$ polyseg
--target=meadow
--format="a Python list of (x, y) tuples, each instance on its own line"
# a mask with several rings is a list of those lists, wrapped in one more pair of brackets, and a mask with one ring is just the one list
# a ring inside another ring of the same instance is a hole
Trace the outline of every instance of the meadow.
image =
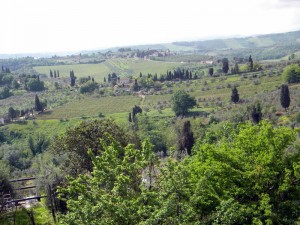
[(118, 76), (122, 77), (126, 77), (130, 76), (137, 77), (142, 71), (142, 74), (146, 74), (150, 73), (155, 74), (165, 74), (167, 70), (171, 70), (182, 65), (178, 62), (169, 62), (153, 61), (138, 59), (123, 59), (119, 58), (117, 59), (109, 59), (104, 62), (97, 64), (80, 64), (68, 65), (46, 66), (41, 66), (33, 67), (34, 70), (41, 74), (49, 75), (50, 70), (59, 70), (60, 78), (69, 77), (71, 69), (73, 70), (77, 78), (90, 76), (94, 78), (97, 82), (103, 82), (104, 78), (110, 73), (115, 72)]

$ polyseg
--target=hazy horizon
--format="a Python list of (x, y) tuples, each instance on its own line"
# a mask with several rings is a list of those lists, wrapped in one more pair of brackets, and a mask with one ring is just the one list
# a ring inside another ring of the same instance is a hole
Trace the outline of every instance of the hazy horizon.
[(245, 0), (213, 0), (202, 2), (196, 0), (176, 1), (160, 1), (156, 0), (148, 1), (135, 0), (121, 1), (117, 0), (103, 1), (87, 0), (83, 2), (76, 2), (68, 0), (62, 1), (57, 0), (47, 1), (29, 0), (25, 1), (17, 0), (3, 2), (0, 18), (2, 22), (2, 33), (0, 45), (0, 54), (48, 53), (61, 52), (75, 52), (126, 46), (165, 43), (177, 41), (190, 41), (228, 37), (235, 37), (287, 32), (300, 30), (300, 2), (296, 0), (254, 0), (250, 2)]

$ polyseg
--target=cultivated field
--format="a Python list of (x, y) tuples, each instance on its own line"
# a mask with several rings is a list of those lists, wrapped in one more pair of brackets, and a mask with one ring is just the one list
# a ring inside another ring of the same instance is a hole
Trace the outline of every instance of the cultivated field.
[(173, 62), (169, 62), (151, 61), (139, 59), (110, 59), (98, 64), (79, 64), (69, 65), (47, 66), (39, 66), (33, 68), (39, 73), (49, 75), (50, 70), (59, 70), (60, 74), (60, 77), (69, 77), (71, 69), (73, 70), (77, 78), (90, 76), (94, 77), (97, 82), (103, 82), (104, 76), (106, 79), (108, 74), (115, 72), (118, 76), (122, 77), (131, 76), (138, 76), (141, 72), (144, 74), (152, 73), (153, 74), (165, 74), (167, 70), (171, 70), (182, 65), (181, 63)]

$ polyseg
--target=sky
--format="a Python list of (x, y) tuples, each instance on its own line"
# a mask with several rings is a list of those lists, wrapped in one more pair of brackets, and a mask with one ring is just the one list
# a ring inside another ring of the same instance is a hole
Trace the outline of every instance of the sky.
[(174, 0), (3, 0), (1, 4), (0, 23), (1, 27), (0, 44), (0, 54), (35, 53), (89, 50), (120, 46), (161, 43), (209, 39), (219, 37), (248, 36), (260, 34), (276, 33), (300, 30), (300, 0)]

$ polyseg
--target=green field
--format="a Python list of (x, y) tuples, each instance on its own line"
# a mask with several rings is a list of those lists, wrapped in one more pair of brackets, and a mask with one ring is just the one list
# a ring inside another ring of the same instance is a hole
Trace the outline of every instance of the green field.
[(75, 100), (53, 110), (54, 111), (49, 111), (44, 113), (39, 116), (40, 119), (53, 119), (72, 118), (97, 117), (100, 112), (106, 115), (110, 114), (126, 112), (130, 112), (134, 105), (138, 105), (141, 100), (141, 97), (129, 96), (102, 97), (94, 97), (88, 96), (79, 100)]
[[(282, 78), (279, 76), (266, 76), (258, 77), (254, 79), (246, 78), (242, 80), (240, 75), (235, 75), (222, 78), (212, 78), (208, 77), (204, 79), (200, 80), (177, 82), (173, 83), (171, 87), (163, 86), (161, 92), (154, 95), (145, 95), (143, 99), (139, 97), (131, 95), (123, 96), (110, 96), (104, 97), (97, 95), (87, 96), (83, 96), (68, 103), (45, 112), (38, 117), (41, 119), (61, 119), (98, 117), (100, 112), (107, 116), (111, 116), (119, 120), (123, 120), (127, 118), (129, 113), (134, 105), (139, 105), (142, 107), (147, 107), (150, 111), (159, 109), (170, 109), (171, 105), (170, 101), (173, 93), (178, 90), (185, 90), (197, 99), (206, 99), (205, 101), (209, 103), (211, 99), (218, 99), (226, 104), (230, 102), (231, 89), (232, 85), (238, 85), (239, 92), (242, 99), (255, 97), (255, 95), (269, 91), (274, 91), (282, 82)], [(198, 106), (205, 107), (204, 102), (200, 102)], [(254, 84), (254, 80), (258, 82), (258, 84)]]
[(49, 75), (50, 70), (59, 70), (60, 74), (60, 77), (69, 77), (70, 71), (73, 70), (77, 78), (90, 76), (94, 77), (97, 82), (102, 82), (105, 76), (106, 78), (108, 74), (115, 72), (118, 76), (122, 77), (131, 76), (138, 76), (141, 72), (144, 74), (152, 73), (150, 74), (165, 74), (167, 70), (171, 70), (181, 65), (180, 63), (170, 62), (151, 61), (147, 60), (137, 59), (109, 59), (102, 63), (98, 64), (79, 64), (69, 65), (47, 66), (40, 66), (32, 68), (39, 73)]

